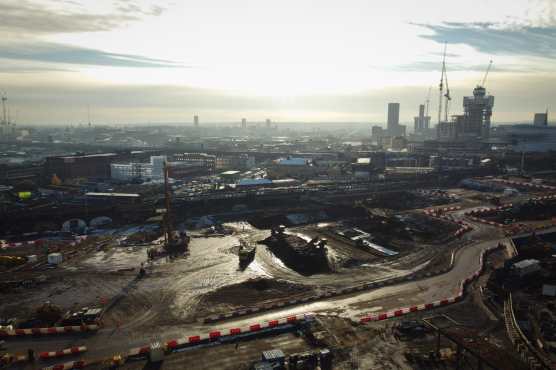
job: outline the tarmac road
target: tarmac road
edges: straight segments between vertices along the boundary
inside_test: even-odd
[[[214,324],[206,325],[200,323],[188,324],[176,327],[161,327],[142,331],[140,327],[124,328],[103,328],[95,334],[69,336],[17,338],[7,340],[6,346],[10,352],[21,353],[32,347],[36,352],[58,350],[78,345],[86,345],[89,350],[82,358],[88,359],[96,359],[109,357],[117,353],[125,353],[131,348],[142,346],[156,340],[168,340],[201,333],[205,333],[214,329],[225,329],[306,312],[314,312],[320,314],[332,314],[344,317],[357,318],[371,312],[380,312],[402,307],[426,303],[452,296],[458,292],[460,281],[473,273],[479,266],[481,252],[501,242],[506,242],[506,238],[497,238],[492,240],[469,245],[457,252],[453,269],[445,274],[418,281],[413,281],[374,290],[293,307],[281,310],[277,310]],[[64,362],[69,359],[59,359],[50,363]]]

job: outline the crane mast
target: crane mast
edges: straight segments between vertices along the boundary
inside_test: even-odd
[[[445,43],[444,47],[442,63],[442,68],[440,81],[439,86],[439,98],[438,119],[439,125],[442,119],[442,106],[444,94],[444,83],[445,65],[446,49],[446,45]]]
[[[446,123],[448,121],[449,111],[449,106],[451,99],[450,91],[448,83],[447,74],[446,70],[445,69],[444,74],[446,88],[446,92],[444,95],[445,99],[446,97],[445,104],[445,110],[444,108],[445,119]]]
[[[171,243],[173,239],[173,232],[172,227],[170,206],[171,204],[171,197],[168,178],[168,165],[166,161],[164,161],[164,165],[163,169],[164,173],[164,181],[165,199],[165,203],[166,211],[164,215],[165,240],[166,243]]]

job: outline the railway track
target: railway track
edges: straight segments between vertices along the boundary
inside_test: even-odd
[[[528,365],[531,370],[536,370],[540,369],[545,370],[551,370],[556,369],[556,367],[552,366],[548,360],[532,345],[523,333],[518,325],[514,314],[511,292],[504,303],[504,316],[507,333],[514,347],[520,355],[523,361]]]

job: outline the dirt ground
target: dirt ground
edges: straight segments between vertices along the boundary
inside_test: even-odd
[[[228,309],[235,309],[248,306],[253,306],[283,300],[285,296],[289,299],[310,295],[314,292],[314,288],[298,284],[293,284],[286,281],[276,280],[261,278],[251,279],[241,283],[231,285],[218,289],[203,296],[199,303],[199,310],[210,313],[215,312],[222,312]]]
[[[395,191],[393,192],[385,192],[377,193],[364,201],[365,206],[371,208],[385,208],[395,210],[406,210],[426,207],[437,206],[452,203],[456,200],[444,192],[422,191]]]

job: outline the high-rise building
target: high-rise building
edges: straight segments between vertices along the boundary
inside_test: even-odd
[[[419,104],[419,115],[415,117],[414,118],[414,132],[417,133],[421,133],[428,130],[429,129],[431,117],[429,116],[425,116],[425,105],[421,104],[420,106]]]
[[[198,115],[195,115],[194,118],[194,127],[199,127],[199,119]]]
[[[416,117],[414,117],[414,133],[418,133],[422,131],[424,127],[424,119],[425,121],[424,113],[425,107],[422,103],[420,106],[419,104],[419,115]]]
[[[534,116],[534,123],[533,121],[534,126],[541,127],[547,127],[548,125],[548,112],[544,113],[535,113]]]
[[[266,119],[265,124],[266,122],[266,128],[271,128],[271,121],[270,119]]]
[[[483,139],[488,139],[490,132],[490,127],[493,104],[494,104],[494,96],[490,95],[486,95],[486,89],[481,86],[477,86],[473,91],[473,97],[464,97],[463,103],[464,111],[464,125],[463,132],[466,137],[479,137]]]
[[[242,118],[241,123],[241,127],[242,129],[246,129],[247,125],[247,123],[246,118]]]
[[[393,136],[398,132],[399,118],[400,104],[398,103],[388,103],[387,131],[389,135]]]

